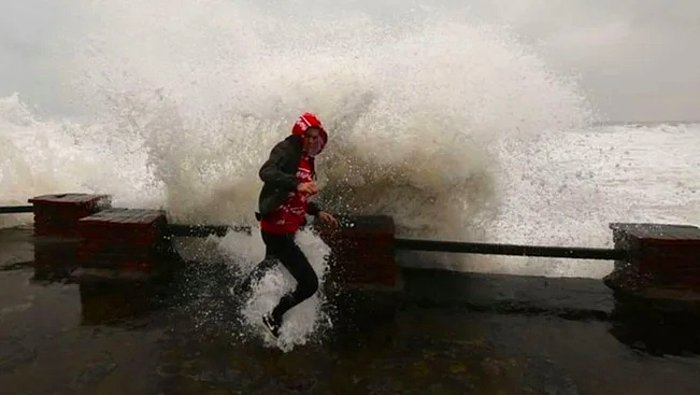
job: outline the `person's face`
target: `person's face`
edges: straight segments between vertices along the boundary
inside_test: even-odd
[[[305,153],[313,155],[317,154],[320,150],[322,142],[320,134],[320,130],[316,128],[310,128],[304,133],[304,138],[303,149]]]

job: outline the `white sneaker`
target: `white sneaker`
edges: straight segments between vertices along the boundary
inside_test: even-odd
[[[268,313],[263,316],[262,320],[265,327],[276,340],[279,336],[279,333],[281,325],[281,323],[277,323],[272,316],[271,313]]]

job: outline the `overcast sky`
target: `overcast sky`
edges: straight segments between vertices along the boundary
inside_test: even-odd
[[[489,0],[458,1],[443,0],[426,4],[458,10],[476,21],[509,25],[555,69],[566,73],[579,72],[585,93],[610,121],[700,120],[700,1],[696,0]],[[62,99],[64,86],[59,52],[52,44],[57,35],[66,38],[81,34],[82,19],[69,0],[0,0],[0,95],[5,96],[17,91],[31,104],[49,113],[67,112],[71,109]],[[395,0],[325,1],[326,6],[345,7],[379,14],[407,6],[408,2]]]
[[[593,102],[613,120],[700,120],[700,1],[694,0],[534,0],[500,1],[477,1],[474,8],[487,19],[510,25],[541,52],[547,61],[560,70],[578,70],[581,74],[584,89]]]

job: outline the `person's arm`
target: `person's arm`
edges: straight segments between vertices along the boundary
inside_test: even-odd
[[[314,202],[309,202],[307,206],[307,213],[311,215],[315,216],[321,220],[324,224],[330,225],[336,228],[340,225],[338,221],[332,214],[322,210],[318,204]]]
[[[267,161],[262,166],[259,172],[259,176],[263,182],[283,189],[292,191],[297,189],[298,181],[295,175],[286,173],[281,170],[283,165],[288,159],[289,151],[285,145],[285,141],[279,143],[273,148]]]

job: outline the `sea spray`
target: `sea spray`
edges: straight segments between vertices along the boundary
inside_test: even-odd
[[[3,174],[22,173],[12,181],[13,202],[40,193],[73,191],[111,193],[117,206],[164,208],[171,222],[255,225],[254,213],[261,184],[257,172],[274,144],[289,135],[293,121],[301,111],[316,111],[330,132],[329,146],[317,162],[322,204],[329,210],[343,213],[392,215],[400,236],[460,240],[494,238],[492,232],[503,219],[504,202],[538,199],[534,196],[522,196],[510,187],[512,166],[527,163],[526,159],[510,161],[510,157],[520,155],[517,142],[526,142],[546,131],[553,133],[587,126],[592,110],[572,79],[558,75],[506,28],[470,22],[460,16],[442,9],[402,10],[386,20],[357,10],[324,12],[313,7],[286,7],[284,12],[272,12],[263,5],[217,0],[188,0],[175,9],[165,0],[144,3],[130,0],[119,2],[82,3],[75,6],[86,34],[69,42],[55,41],[72,56],[62,60],[69,87],[84,105],[86,115],[72,120],[40,120],[29,112],[23,117],[37,123],[26,127],[9,112],[0,112],[0,136],[17,159],[3,163]],[[438,258],[428,255],[420,264],[461,270],[475,267],[465,256]],[[313,8],[314,24],[299,23],[310,16],[305,10]],[[18,128],[25,133],[20,141],[9,134]],[[402,263],[416,262],[416,256],[402,258]],[[41,141],[49,141],[53,148],[44,150]]]
[[[279,347],[282,351],[289,351],[296,346],[305,344],[312,339],[314,335],[332,326],[325,301],[324,287],[328,266],[329,247],[310,229],[298,232],[295,240],[311,265],[319,280],[319,291],[314,295],[289,311],[285,315],[279,338],[275,340],[264,331],[261,320],[263,315],[270,312],[276,305],[282,296],[296,288],[296,282],[284,266],[280,263],[265,272],[259,280],[253,282],[251,291],[243,295],[237,295],[238,290],[236,286],[232,287],[232,298],[244,296],[240,310],[243,326],[242,331],[260,335],[266,345]],[[240,274],[237,285],[265,258],[263,242],[258,229],[250,234],[231,232],[222,239],[219,245],[219,249],[235,267]]]

